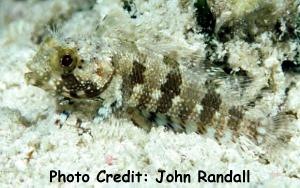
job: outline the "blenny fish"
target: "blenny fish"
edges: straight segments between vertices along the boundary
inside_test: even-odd
[[[196,132],[200,134],[211,135],[218,139],[229,138],[233,140],[242,135],[246,136],[257,144],[265,143],[270,137],[274,140],[288,135],[279,132],[286,128],[281,126],[283,121],[278,121],[278,115],[261,119],[247,114],[247,110],[252,107],[240,96],[239,89],[230,86],[232,82],[228,78],[220,76],[221,72],[210,67],[191,68],[178,62],[175,54],[163,55],[155,53],[143,53],[131,42],[119,43],[119,46],[113,46],[100,38],[70,38],[48,37],[40,46],[32,59],[28,64],[29,71],[25,76],[28,83],[41,88],[54,94],[58,100],[58,107],[71,112],[80,111],[87,114],[92,113],[98,116],[104,117],[114,114],[131,119],[133,123],[147,130],[154,126],[163,126],[175,132]]]

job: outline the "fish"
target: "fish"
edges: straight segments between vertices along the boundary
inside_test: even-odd
[[[247,97],[248,91],[254,88],[250,87],[251,79],[242,75],[242,81],[234,79],[232,75],[227,75],[214,66],[203,66],[203,62],[198,62],[199,66],[191,67],[180,62],[175,52],[167,55],[149,51],[149,53],[142,52],[134,43],[121,41],[117,45],[113,45],[97,36],[65,38],[54,36],[48,37],[41,43],[32,59],[26,64],[29,70],[25,75],[27,83],[51,93],[56,97],[58,109],[81,112],[85,114],[93,114],[104,119],[113,115],[131,120],[134,124],[148,131],[155,127],[163,126],[167,130],[171,130],[177,133],[196,133],[213,137],[221,142],[223,140],[236,140],[241,136],[245,136],[258,145],[272,141],[273,145],[284,142],[290,138],[290,133],[287,122],[291,120],[279,110],[277,114],[257,117],[248,112],[254,109],[253,102],[257,96]]]

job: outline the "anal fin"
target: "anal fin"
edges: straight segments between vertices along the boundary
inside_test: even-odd
[[[126,111],[132,121],[136,126],[141,128],[147,131],[150,131],[151,129],[152,126],[153,128],[153,123],[146,118],[144,116],[141,112],[140,110],[133,108],[128,108]]]

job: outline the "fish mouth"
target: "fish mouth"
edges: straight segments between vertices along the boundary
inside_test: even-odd
[[[46,75],[40,75],[34,72],[26,72],[24,76],[25,82],[27,85],[31,85],[42,89],[45,91],[55,91],[55,89],[49,83],[49,77]]]
[[[26,84],[29,85],[38,86],[42,84],[43,83],[39,80],[41,79],[37,79],[38,75],[36,73],[32,72],[26,72],[24,76]]]

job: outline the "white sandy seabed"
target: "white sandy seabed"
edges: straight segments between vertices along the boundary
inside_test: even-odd
[[[68,1],[15,1],[0,2],[0,5],[0,101],[0,187],[69,187],[118,186],[122,184],[101,184],[95,180],[96,173],[103,169],[111,173],[118,173],[133,170],[148,174],[148,183],[126,183],[125,187],[140,186],[151,187],[162,186],[169,187],[173,186],[186,187],[194,186],[243,187],[296,187],[300,185],[300,137],[299,130],[295,132],[289,144],[279,151],[273,153],[269,163],[262,162],[257,155],[262,150],[257,146],[249,145],[241,139],[236,143],[220,145],[213,139],[202,137],[196,134],[176,134],[164,131],[163,128],[153,128],[149,134],[134,126],[130,121],[111,118],[99,124],[84,121],[80,128],[76,124],[76,118],[72,116],[64,122],[62,126],[57,125],[57,119],[64,120],[63,115],[55,113],[55,101],[53,96],[38,88],[26,85],[23,76],[26,70],[26,63],[35,52],[36,46],[31,40],[31,34],[38,22],[43,22],[56,13],[54,7],[63,7],[60,11],[67,9]],[[182,13],[181,20],[177,19],[179,13],[174,14],[178,2],[168,3],[152,0],[144,4],[140,2],[137,6],[144,11],[144,19],[152,19],[148,24],[165,24],[166,20],[174,19],[171,23],[174,27],[169,29],[176,30],[177,23],[185,23],[190,17],[189,13]],[[245,170],[251,170],[251,184],[227,184],[196,183],[197,170],[204,170],[210,173],[225,173],[231,170],[238,172]],[[182,173],[188,173],[192,175],[193,183],[183,184],[158,184],[154,181],[158,169],[163,169],[169,172],[176,170]],[[90,174],[91,180],[87,183],[49,183],[49,170],[59,170],[64,173],[74,173],[78,172]],[[98,1],[97,9],[104,14],[109,14],[110,8],[122,9],[119,1]],[[164,11],[159,9],[160,3],[171,7],[173,11]],[[84,18],[85,11],[73,15],[77,18]],[[178,43],[182,42],[182,36],[178,36],[174,33]],[[295,105],[299,105],[299,96],[295,94]],[[152,11],[152,7],[159,7]],[[162,20],[161,14],[166,17]],[[162,37],[167,34],[162,32]],[[78,25],[83,23],[77,21]]]

